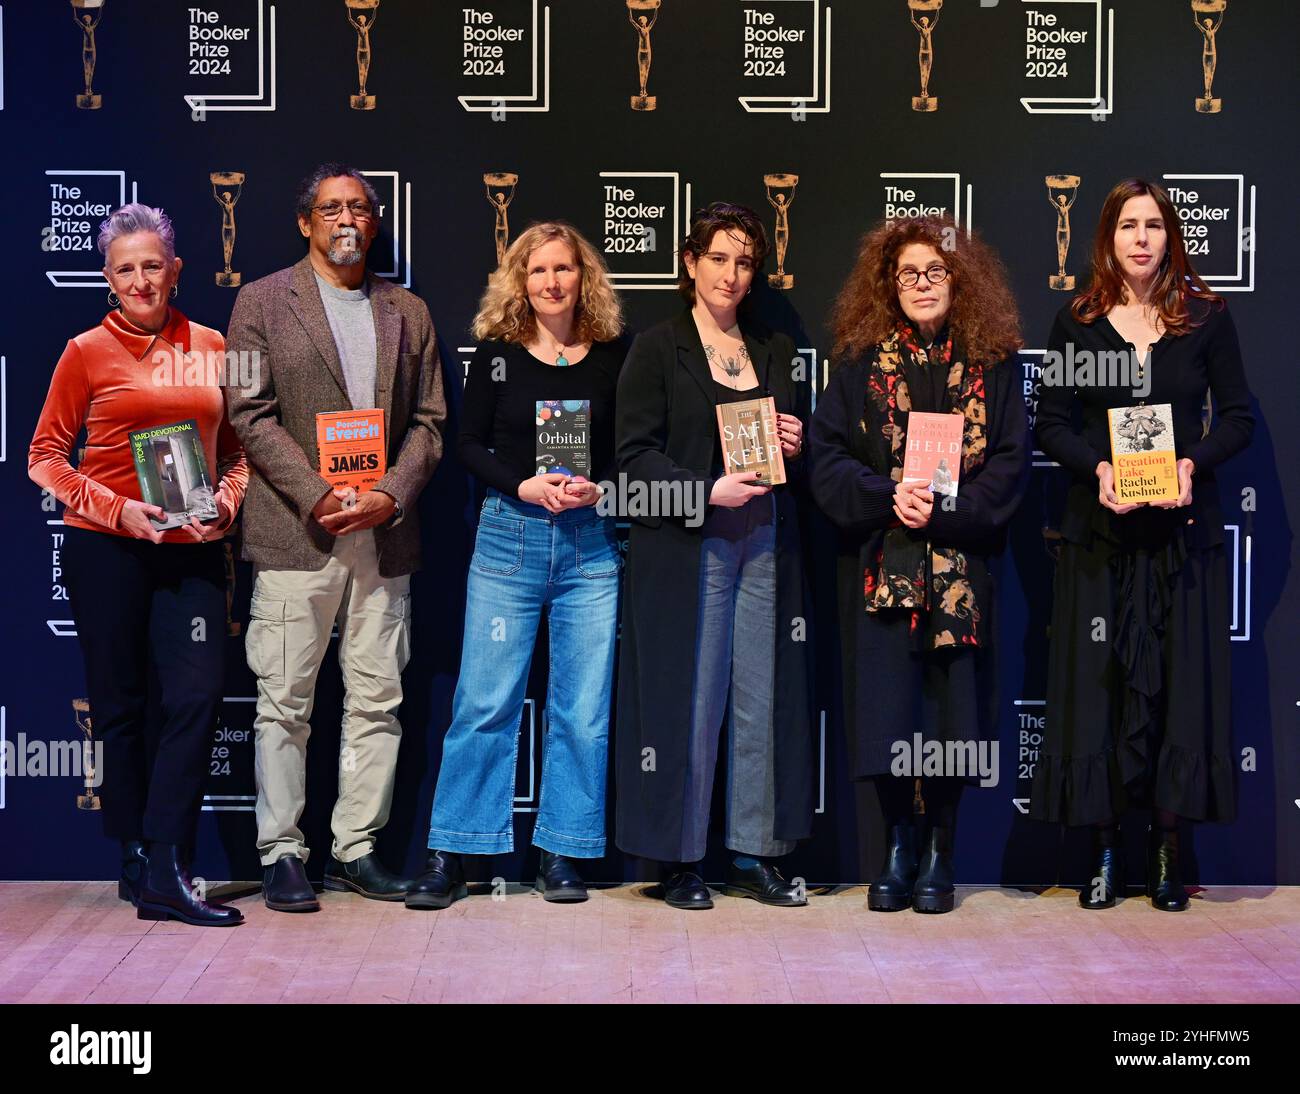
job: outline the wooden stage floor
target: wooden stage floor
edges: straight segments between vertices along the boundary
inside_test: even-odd
[[[643,895],[644,884],[597,889],[585,905],[553,905],[515,885],[502,900],[476,894],[443,912],[419,912],[350,895],[323,893],[321,913],[293,915],[268,911],[256,894],[237,900],[248,922],[231,930],[139,921],[109,883],[13,883],[0,883],[0,1002],[541,1002],[1007,1002],[1040,1003],[1300,1002],[1300,888],[1212,888],[1199,893],[1186,913],[1160,913],[1137,895],[1104,912],[1077,909],[1074,891],[1054,889],[1038,894],[995,888],[961,887],[957,911],[941,916],[869,913],[861,885],[814,897],[805,909],[777,909],[719,895],[709,912],[679,912]]]

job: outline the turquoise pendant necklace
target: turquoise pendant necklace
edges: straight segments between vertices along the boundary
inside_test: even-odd
[[[570,363],[564,355],[562,347],[558,355],[555,363],[557,367],[567,367]]]

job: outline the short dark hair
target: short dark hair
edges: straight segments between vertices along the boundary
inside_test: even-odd
[[[699,257],[707,252],[716,231],[736,232],[746,237],[752,245],[755,274],[760,271],[770,248],[762,220],[754,210],[746,206],[725,202],[714,202],[693,213],[689,232],[680,245],[679,291],[691,305],[695,303],[694,281],[686,270],[685,256],[688,252],[698,261]]]
[[[316,203],[316,198],[320,185],[324,180],[335,177],[350,177],[358,181],[362,187],[368,200],[377,213],[380,204],[377,192],[367,178],[360,172],[346,163],[331,161],[319,165],[301,180],[297,188],[295,199],[297,217],[310,219],[312,208]]]

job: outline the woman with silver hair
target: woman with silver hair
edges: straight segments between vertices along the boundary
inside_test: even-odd
[[[226,610],[223,538],[235,519],[249,476],[243,451],[226,418],[219,378],[204,362],[224,361],[224,340],[218,332],[191,322],[173,305],[183,261],[175,255],[173,225],[162,210],[135,203],[118,208],[101,226],[98,242],[111,309],[99,324],[69,340],[54,372],[29,453],[29,477],[65,504],[64,570],[83,658],[96,736],[102,747],[102,806],[105,834],[121,841],[120,897],[135,904],[140,920],[174,919],[200,926],[229,926],[243,922],[239,910],[209,903],[187,869],[222,692]],[[182,518],[144,500],[130,434],[187,423],[193,430],[171,430],[146,465]],[[151,673],[160,686],[161,724],[150,725],[145,704]],[[87,433],[84,453],[75,467],[69,457],[83,427]]]

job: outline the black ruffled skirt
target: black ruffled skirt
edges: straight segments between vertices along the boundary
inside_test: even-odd
[[[1191,819],[1224,822],[1236,817],[1236,773],[1231,738],[1230,675],[1230,582],[1224,546],[1188,547],[1184,525],[1153,541],[1123,544],[1097,533],[1088,545],[1064,542],[1055,574],[1044,737],[1032,784],[1030,816],[1077,826],[1105,822],[1138,805],[1163,809]]]

